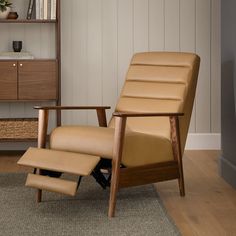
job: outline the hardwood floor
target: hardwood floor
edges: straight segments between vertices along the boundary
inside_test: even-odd
[[[222,236],[227,235],[231,236],[236,235],[236,191],[221,178],[218,173],[218,157],[220,156],[220,152],[214,151],[186,151],[184,159],[184,167],[186,191],[186,196],[183,198],[179,197],[177,181],[170,181],[156,184],[158,192],[168,212],[174,220],[183,235],[207,235]]]
[[[218,167],[217,163],[220,152],[216,151],[186,151],[185,156],[183,161],[184,165],[184,169],[186,189],[186,195],[183,199],[179,195],[177,181],[170,181],[156,184],[157,190],[168,212],[180,230],[182,235],[193,236],[203,236],[207,235],[218,236],[236,236],[236,191],[221,178],[218,173]],[[24,172],[28,169],[15,165],[20,155],[19,153],[1,153],[0,155],[0,172]]]

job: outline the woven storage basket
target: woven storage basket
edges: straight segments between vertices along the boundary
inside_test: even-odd
[[[19,139],[17,140],[24,139],[35,139],[37,138],[38,126],[38,119],[36,118],[10,118],[8,119],[0,119],[0,139],[3,140],[10,140]]]

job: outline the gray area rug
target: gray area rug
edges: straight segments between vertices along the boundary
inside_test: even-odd
[[[3,236],[45,235],[52,236],[71,236],[110,235],[114,236],[133,235],[142,235],[149,236],[159,235],[163,236],[168,235],[180,235],[179,231],[167,215],[152,185],[124,189],[119,192],[116,211],[116,217],[111,219],[107,218],[109,190],[104,190],[91,178],[83,178],[80,188],[75,198],[73,198],[62,195],[47,192],[43,192],[43,202],[37,204],[35,201],[35,190],[24,187],[26,174],[0,174],[0,235]]]

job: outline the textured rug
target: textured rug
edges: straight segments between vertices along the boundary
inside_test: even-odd
[[[109,190],[104,190],[91,178],[83,178],[80,188],[75,198],[73,198],[43,191],[43,203],[35,204],[35,190],[24,187],[26,174],[0,174],[0,235],[9,236],[19,235],[24,236],[38,235],[43,236],[77,236],[75,235],[83,236],[98,235],[107,236],[139,235],[152,236],[159,235],[163,236],[168,235],[180,235],[179,231],[167,215],[152,185],[124,189],[119,192],[116,211],[116,217],[112,219],[107,218]]]

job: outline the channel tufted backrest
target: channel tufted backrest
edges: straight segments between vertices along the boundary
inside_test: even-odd
[[[180,118],[181,139],[182,147],[182,152],[184,149],[192,110],[196,87],[200,58],[195,54],[190,53],[168,52],[148,52],[135,54],[131,62],[129,70],[128,69],[126,80],[122,90],[121,95],[116,107],[116,111],[143,112],[184,112],[184,117]],[[136,131],[146,132],[142,125],[146,122],[153,123],[153,130],[155,130],[154,123],[160,121],[160,118],[131,118],[127,125]],[[147,130],[147,132],[150,132],[150,124]]]

